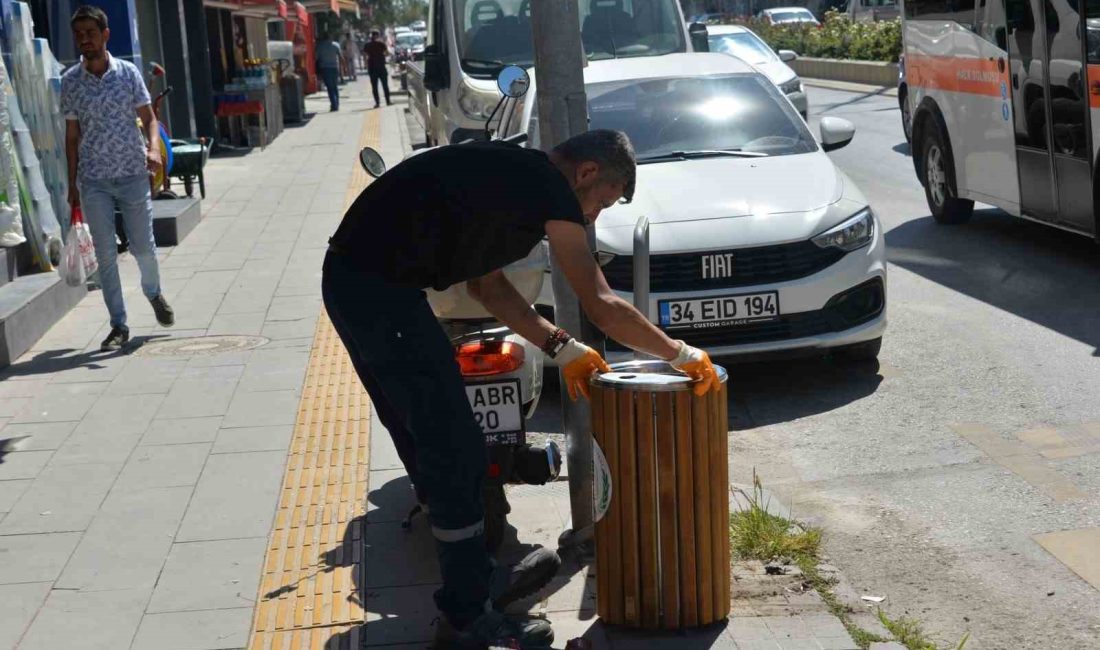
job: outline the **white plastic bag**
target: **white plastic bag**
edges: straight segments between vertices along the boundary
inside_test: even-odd
[[[70,227],[64,248],[61,270],[62,276],[70,286],[80,286],[86,283],[87,279],[98,270],[92,238],[79,208],[74,208]]]

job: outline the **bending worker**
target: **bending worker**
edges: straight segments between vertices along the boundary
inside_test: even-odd
[[[434,598],[443,615],[436,639],[445,646],[479,648],[511,640],[526,648],[548,648],[554,635],[546,621],[505,617],[490,607],[490,560],[484,540],[482,482],[488,467],[484,436],[473,416],[450,342],[431,311],[423,288],[442,289],[461,282],[498,320],[557,360],[573,399],[586,394],[592,373],[610,369],[598,353],[539,316],[507,279],[501,268],[526,256],[544,236],[589,319],[607,335],[625,345],[668,361],[697,380],[698,393],[719,388],[713,365],[705,352],[669,338],[630,304],[613,294],[589,249],[585,227],[620,199],[631,200],[635,188],[634,149],[624,133],[593,130],[564,142],[549,154],[500,142],[474,143],[441,147],[407,159],[368,186],[348,210],[331,242],[324,264],[322,289],[327,312],[420,494],[426,499],[439,555],[443,585]],[[515,584],[525,580],[513,570]]]

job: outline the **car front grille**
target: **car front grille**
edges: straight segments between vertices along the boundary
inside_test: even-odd
[[[836,248],[822,248],[809,241],[751,248],[659,255],[650,255],[650,291],[655,292],[677,292],[741,287],[790,281],[812,275],[839,261],[846,253]],[[602,269],[612,290],[633,291],[633,257],[629,255],[615,256]],[[703,278],[703,255],[730,254],[733,260],[731,272],[725,277]]]

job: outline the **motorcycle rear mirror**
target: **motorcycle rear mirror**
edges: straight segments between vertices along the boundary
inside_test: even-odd
[[[498,73],[497,84],[498,88],[505,97],[512,98],[518,98],[523,96],[527,93],[530,83],[530,79],[528,74],[522,67],[516,66],[507,66]]]
[[[377,178],[386,172],[386,165],[384,160],[380,153],[371,147],[364,147],[359,154],[359,161],[364,170],[372,177]]]

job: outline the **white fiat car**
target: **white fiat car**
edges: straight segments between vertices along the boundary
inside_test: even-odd
[[[609,285],[621,296],[633,302],[634,232],[641,216],[648,218],[650,263],[648,317],[669,334],[720,357],[797,351],[830,351],[849,359],[875,359],[886,325],[885,245],[881,225],[862,193],[824,152],[847,145],[855,133],[851,123],[835,117],[822,117],[820,143],[773,83],[742,60],[724,54],[696,53],[594,62],[584,70],[591,128],[624,130],[632,140],[639,163],[634,201],[606,209],[596,222],[598,256]],[[528,94],[502,121],[504,136],[528,130],[529,146],[539,147],[535,82]],[[617,360],[629,352],[608,342],[609,357]]]

